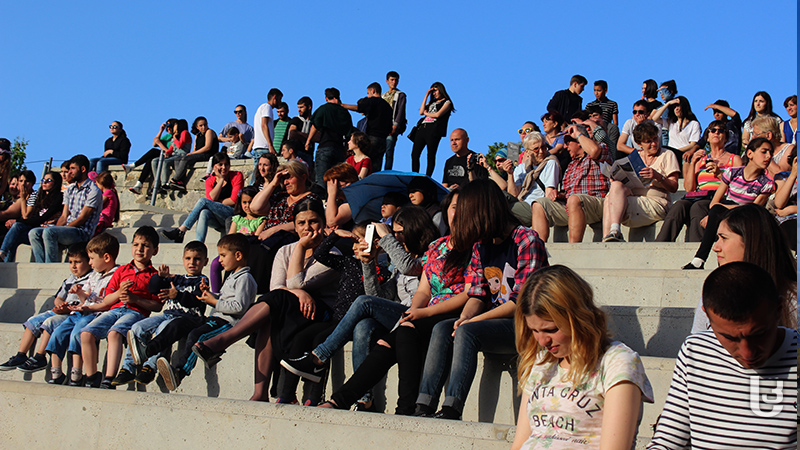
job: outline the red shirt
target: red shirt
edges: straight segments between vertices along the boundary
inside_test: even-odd
[[[209,195],[216,183],[216,177],[213,175],[206,179],[205,186],[206,198],[220,203],[226,198],[230,198],[235,203],[238,198],[239,192],[244,186],[244,178],[242,173],[238,171],[229,171],[226,177],[227,185],[223,187],[217,199],[216,200],[212,199]]]
[[[128,289],[129,293],[145,299],[154,300],[158,300],[158,296],[150,293],[148,287],[150,279],[153,275],[157,274],[157,270],[151,265],[143,270],[138,271],[132,261],[131,263],[121,266],[116,270],[108,284],[105,293],[106,296],[111,294],[117,291],[122,281],[131,280],[135,283]],[[128,308],[144,314],[146,317],[150,315],[150,311],[135,303],[127,303]],[[126,306],[122,301],[118,301],[109,309],[114,309]]]

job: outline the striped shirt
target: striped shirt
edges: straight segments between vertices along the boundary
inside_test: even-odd
[[[793,449],[797,449],[797,356],[798,334],[795,329],[784,329],[784,339],[780,347],[760,369],[745,369],[724,349],[711,331],[695,334],[688,337],[681,348],[666,401],[653,438],[647,449],[651,450],[672,449]]]
[[[730,187],[726,193],[726,198],[739,204],[746,204],[754,202],[759,195],[764,194],[770,194],[774,189],[775,183],[766,171],[753,180],[746,180],[744,176],[744,171],[745,167],[737,167],[723,170],[721,177],[721,181]]]

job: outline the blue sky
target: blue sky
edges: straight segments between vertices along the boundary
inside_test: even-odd
[[[444,82],[457,110],[450,119],[450,130],[459,126],[469,131],[471,149],[484,152],[490,143],[517,140],[516,130],[529,118],[538,122],[553,92],[567,87],[572,74],[609,81],[609,97],[620,104],[620,122],[629,119],[633,102],[640,98],[642,80],[677,80],[679,94],[687,96],[703,127],[713,118],[703,107],[722,97],[745,117],[754,93],[763,89],[771,94],[777,114],[787,117],[782,100],[797,92],[797,1],[734,2],[546,2],[395,2],[390,10],[375,2],[261,2],[257,4],[199,1],[176,4],[160,2],[79,2],[43,4],[4,2],[0,9],[4,20],[0,50],[4,67],[0,74],[0,137],[28,139],[28,161],[63,160],[78,152],[99,157],[112,120],[122,121],[133,144],[133,159],[148,150],[161,122],[170,117],[192,119],[205,115],[216,132],[234,118],[233,106],[243,102],[252,116],[272,86],[283,90],[292,116],[296,115],[296,100],[307,94],[320,106],[325,87],[336,86],[348,104],[366,95],[366,86],[375,80],[383,84],[387,70],[400,72],[400,87],[409,97],[407,113],[412,125],[418,118],[417,111],[427,88],[435,81]],[[396,169],[409,170],[411,141],[401,136],[396,153]],[[444,160],[452,154],[446,140],[441,141],[435,177],[440,180]],[[590,86],[583,94],[584,104],[594,99]],[[42,163],[29,164],[39,175]]]

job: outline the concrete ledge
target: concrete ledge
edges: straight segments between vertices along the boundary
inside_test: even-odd
[[[189,448],[286,449],[309,448],[343,449],[362,448],[385,448],[417,450],[421,448],[450,449],[507,449],[513,439],[513,427],[509,425],[480,424],[308,408],[233,400],[226,400],[185,396],[79,389],[35,383],[0,381],[4,401],[0,403],[0,412],[4,417],[17,419],[1,421],[0,429],[7,445],[30,444],[33,436],[38,448],[56,447],[97,449],[138,448]],[[47,424],[43,433],[42,424]]]

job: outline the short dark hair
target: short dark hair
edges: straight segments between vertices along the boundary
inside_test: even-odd
[[[105,254],[111,255],[113,259],[116,259],[119,253],[119,242],[116,238],[105,232],[102,232],[90,240],[86,245],[87,252],[94,253],[101,256]]]
[[[185,253],[189,251],[197,252],[199,254],[203,257],[207,259],[208,251],[206,246],[203,242],[196,240],[191,241],[184,246],[183,252]]]
[[[388,204],[393,205],[397,207],[403,207],[409,203],[409,199],[407,194],[403,192],[393,191],[385,194],[382,201],[382,204]]]
[[[641,144],[641,142],[649,141],[658,138],[658,130],[657,126],[650,122],[643,122],[635,127],[633,131],[633,135],[635,143]]]
[[[595,104],[593,105],[587,105],[586,108],[586,112],[590,115],[596,113],[601,114],[602,116],[603,112],[602,109],[599,105]]]
[[[296,156],[300,154],[299,153],[302,149],[302,145],[299,141],[293,140],[287,140],[282,143],[282,146],[284,146],[288,148],[293,151]]]
[[[788,107],[789,102],[791,102],[795,104],[796,106],[797,102],[797,95],[795,94],[796,95],[792,95],[786,98],[783,104],[785,108]]]
[[[340,91],[336,88],[333,87],[325,89],[325,98],[330,100],[331,99],[340,99]]]
[[[81,154],[77,154],[70,159],[70,164],[75,164],[79,166],[80,167],[84,167],[88,171],[90,164],[89,160],[85,155]]]
[[[282,102],[278,105],[277,109],[286,109],[287,113],[289,109],[289,108],[288,104],[286,102]]]
[[[240,233],[234,233],[221,237],[217,244],[217,248],[224,248],[232,252],[240,252],[245,260],[248,258],[250,246],[248,237]]]
[[[573,76],[572,76],[570,80],[570,86],[574,83],[576,83],[584,85],[588,84],[588,80],[584,77],[581,75],[577,74]]]
[[[650,106],[649,102],[648,102],[644,100],[637,100],[633,105],[633,107],[640,106],[645,107],[646,112],[649,114],[652,110]]]
[[[270,89],[267,95],[267,99],[269,100],[278,95],[281,99],[283,97],[283,93],[277,88],[273,88],[271,89]]]
[[[230,158],[226,152],[219,152],[221,153],[216,153],[212,156],[211,161],[212,159],[212,166],[218,164],[225,162],[229,163],[230,165]]]
[[[313,103],[311,98],[307,96],[303,96],[297,101],[298,105],[302,104],[311,108],[313,107]]]
[[[399,74],[395,71],[389,71],[386,76],[387,81],[388,79],[393,77],[398,79],[399,81]]]
[[[0,149],[8,151],[10,151],[11,147],[11,145],[10,141],[6,138],[0,138]]]
[[[67,250],[67,257],[76,257],[81,258],[87,261],[89,260],[87,249],[87,244],[80,242],[70,245]]]
[[[307,211],[311,211],[318,215],[322,221],[323,228],[325,225],[325,209],[323,205],[321,200],[314,198],[310,198],[306,197],[295,204],[293,208],[292,215],[296,218],[299,213]]]
[[[368,91],[370,89],[374,91],[379,95],[381,95],[382,91],[381,85],[377,82],[373,82],[367,87]]]
[[[151,226],[142,226],[136,230],[134,234],[134,238],[140,237],[146,240],[147,242],[157,248],[159,244],[159,236],[155,229]]]
[[[766,309],[778,311],[780,307],[780,299],[772,276],[764,269],[752,263],[739,261],[726,264],[714,270],[706,279],[703,286],[702,295],[703,305],[707,313],[712,312],[723,319],[738,322],[742,322],[753,316],[757,310]]]
[[[69,169],[71,162],[70,160],[65,160],[67,161],[62,162],[61,167],[62,168]]]
[[[594,86],[598,86],[605,91],[609,90],[608,89],[608,85],[606,81],[604,80],[598,80],[594,82]]]
[[[230,136],[234,136],[240,134],[240,131],[235,127],[231,127],[227,132],[228,135]]]

